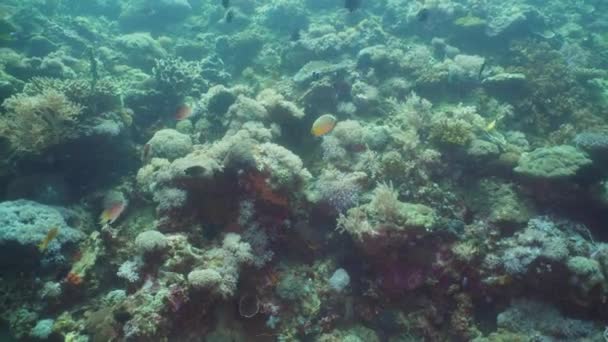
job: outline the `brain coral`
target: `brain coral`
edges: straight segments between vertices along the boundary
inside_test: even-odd
[[[184,156],[192,151],[192,142],[189,136],[172,129],[164,129],[157,131],[148,143],[150,150],[150,157],[163,158],[171,160]]]
[[[532,177],[552,179],[553,178],[561,178],[573,176],[582,168],[592,163],[585,153],[569,145],[561,145],[550,147],[538,148],[531,152],[522,154],[519,160],[518,165],[514,170],[519,173]]]
[[[159,252],[164,250],[168,247],[167,237],[163,234],[155,230],[148,230],[150,231],[145,231],[138,234],[135,241],[135,244],[140,251],[144,253],[150,253]]]

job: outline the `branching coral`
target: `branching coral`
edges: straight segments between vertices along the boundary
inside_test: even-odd
[[[346,174],[338,171],[334,169],[330,169],[323,172],[316,183],[316,188],[321,199],[328,202],[337,212],[344,212],[352,207],[356,205],[362,192],[362,183],[368,178],[363,172],[357,172]]]
[[[186,61],[181,58],[165,58],[155,60],[155,65],[153,69],[153,74],[157,82],[159,89],[172,98],[181,99],[187,96],[194,95],[199,95],[205,92],[209,86],[202,75],[203,67],[200,62],[196,62]]]
[[[90,82],[84,78],[72,79],[64,79],[40,77],[33,77],[25,86],[23,92],[31,96],[43,93],[47,90],[55,90],[65,95],[71,101],[79,104],[83,106],[84,113],[88,116],[97,115],[103,112],[120,109],[120,97],[121,91],[118,84],[113,80],[109,78],[103,78],[97,81],[94,88]]]

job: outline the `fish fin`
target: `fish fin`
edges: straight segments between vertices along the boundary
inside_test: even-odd
[[[105,209],[101,214],[99,218],[99,223],[102,225],[104,225],[108,223],[110,219],[109,216],[108,212]]]

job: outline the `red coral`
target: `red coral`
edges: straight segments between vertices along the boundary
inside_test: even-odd
[[[246,175],[244,180],[245,182],[246,189],[256,194],[258,198],[273,205],[283,207],[288,207],[288,198],[284,195],[278,192],[271,188],[267,181],[268,177],[261,173],[257,172],[251,172]]]

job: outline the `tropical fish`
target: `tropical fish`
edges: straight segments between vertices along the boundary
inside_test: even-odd
[[[233,10],[231,9],[233,8],[230,8],[226,11],[224,20],[225,18],[226,23],[231,23],[233,20],[235,15]]]
[[[487,132],[489,132],[495,129],[496,127],[497,119],[494,119],[485,126],[484,129]]]
[[[187,104],[181,104],[177,109],[175,113],[174,118],[179,121],[189,118],[193,113],[194,112],[192,106],[191,106]]]
[[[430,14],[428,9],[426,8],[424,8],[420,10],[416,15],[417,20],[421,22],[426,22],[428,19]]]
[[[325,114],[317,118],[313,124],[311,130],[311,134],[318,137],[327,134],[333,130],[337,122],[337,118],[330,114]]]
[[[112,205],[108,208],[104,209],[104,210],[100,216],[100,221],[99,221],[101,225],[111,224],[115,222],[125,209],[126,207],[126,202],[117,202]]]
[[[290,35],[290,40],[295,42],[300,40],[301,36],[301,29],[297,28],[293,30]]]
[[[56,238],[59,232],[59,228],[57,227],[52,227],[47,233],[46,237],[38,244],[38,248],[40,252],[45,252],[48,247],[49,244],[52,240]]]
[[[117,191],[109,191],[106,195],[103,201],[103,210],[100,216],[99,221],[101,225],[111,224],[115,222],[120,216],[126,208],[128,201],[121,192]]]
[[[344,7],[350,11],[348,12],[353,12],[361,6],[361,4],[362,0],[345,0],[345,5]]]

